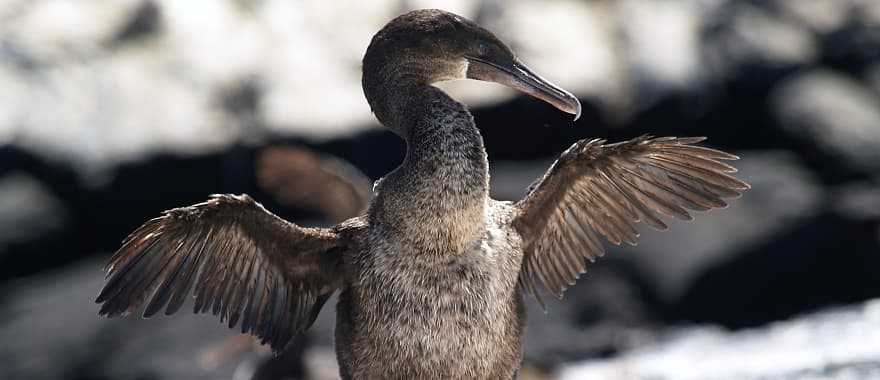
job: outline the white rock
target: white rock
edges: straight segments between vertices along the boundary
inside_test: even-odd
[[[665,342],[640,348],[610,360],[596,360],[568,366],[560,371],[558,379],[683,379],[760,379],[771,378],[804,379],[873,379],[880,375],[880,314],[880,299],[857,306],[823,312],[759,328],[730,333],[714,327],[697,327],[684,329],[669,337]]]

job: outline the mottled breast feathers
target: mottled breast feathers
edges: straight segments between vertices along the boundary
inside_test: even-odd
[[[180,308],[192,290],[195,295],[194,313],[210,312],[227,321],[230,328],[241,322],[241,331],[253,333],[279,352],[291,339],[310,325],[325,301],[340,285],[338,248],[344,243],[335,230],[299,227],[272,214],[248,196],[215,195],[208,201],[191,206],[173,209],[147,222],[129,236],[107,265],[108,280],[96,301],[103,304],[100,313],[109,316],[128,314],[145,304],[144,317],[152,316],[165,308],[165,314],[172,314]]]
[[[535,286],[539,280],[553,295],[561,298],[563,293],[585,270],[585,258],[591,261],[605,253],[598,234],[617,245],[623,242],[636,246],[638,234],[634,224],[642,221],[657,229],[667,229],[659,215],[685,220],[693,219],[688,211],[727,207],[726,199],[739,197],[750,186],[729,174],[737,171],[720,160],[734,160],[738,157],[714,149],[692,145],[704,141],[702,137],[685,138],[643,136],[631,140],[607,145],[604,140],[582,140],[566,150],[525,198],[516,204],[512,225],[522,235],[525,253],[519,282],[527,292],[537,295]]]

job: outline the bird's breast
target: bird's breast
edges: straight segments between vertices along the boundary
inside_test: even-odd
[[[521,298],[516,287],[519,261],[505,240],[505,234],[490,224],[465,254],[424,256],[409,251],[410,247],[396,245],[386,239],[377,239],[373,246],[357,258],[359,270],[350,288],[345,291],[340,306],[341,318],[349,318],[340,323],[340,331],[350,339],[352,352],[360,352],[366,357],[386,357],[388,361],[404,363],[400,373],[423,374],[447,366],[445,374],[454,377],[492,372],[499,363],[517,363],[520,356]]]
[[[473,247],[476,242],[481,239],[487,225],[488,193],[484,188],[465,181],[475,182],[463,178],[463,174],[458,176],[448,175],[429,177],[421,174],[436,172],[423,170],[418,174],[412,174],[410,170],[398,170],[386,176],[376,189],[376,196],[369,210],[372,225],[380,226],[385,234],[384,239],[394,242],[403,247],[399,251],[422,253],[430,251],[440,254],[462,254]]]

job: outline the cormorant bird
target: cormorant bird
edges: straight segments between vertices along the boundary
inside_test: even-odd
[[[691,220],[689,211],[726,207],[725,198],[735,198],[750,186],[730,175],[736,169],[720,161],[738,158],[720,151],[695,145],[703,138],[643,137],[609,145],[602,140],[581,140],[565,151],[522,201],[511,203],[489,199],[488,164],[482,138],[468,109],[431,84],[439,81],[466,78],[497,82],[522,91],[577,116],[581,106],[575,97],[531,72],[494,34],[459,16],[439,10],[417,10],[395,18],[373,37],[363,61],[363,89],[374,114],[384,125],[407,142],[405,161],[376,185],[375,196],[366,214],[329,228],[304,228],[276,217],[246,195],[217,195],[203,203],[171,210],[147,222],[129,236],[107,266],[109,279],[98,298],[103,316],[124,315],[145,304],[144,316],[176,313],[192,290],[195,298],[194,312],[211,312],[281,350],[312,323],[323,304],[335,291],[340,293],[337,309],[336,348],[342,378],[512,378],[521,362],[525,293],[535,293],[539,283],[557,297],[584,272],[585,262],[605,253],[599,235],[614,243],[637,244],[636,223],[642,221],[660,230],[666,227],[659,215]]]

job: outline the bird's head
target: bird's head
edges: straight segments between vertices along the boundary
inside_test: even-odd
[[[495,82],[515,89],[542,100],[565,112],[575,115],[575,119],[580,116],[581,106],[576,97],[536,74],[518,60],[514,53],[492,33],[473,22],[462,17],[442,10],[428,9],[409,12],[394,19],[375,35],[364,58],[364,86],[379,85],[370,81],[392,81],[409,80],[427,84],[441,81],[457,79],[471,79]]]

